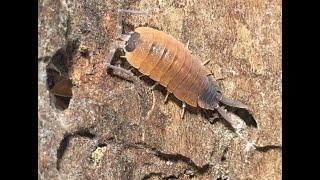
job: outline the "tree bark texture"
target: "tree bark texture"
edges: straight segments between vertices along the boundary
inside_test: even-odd
[[[282,116],[281,19],[281,1],[249,0],[242,1],[218,0],[205,1],[185,0],[39,0],[38,13],[38,59],[38,140],[39,144],[38,173],[40,179],[218,179],[282,179],[282,154],[281,150]],[[148,12],[148,16],[126,15],[123,20],[123,31],[128,32],[139,26],[149,26],[166,32],[185,44],[189,41],[189,48],[195,56],[204,61],[211,60],[206,66],[210,69],[226,96],[244,102],[249,108],[248,113],[233,109],[228,109],[229,114],[234,120],[234,130],[214,112],[188,107],[184,119],[180,119],[181,103],[172,96],[164,103],[166,89],[159,87],[152,91],[149,90],[153,82],[145,76],[137,82],[133,83],[108,74],[106,68],[106,57],[116,36],[117,9],[130,9]],[[130,69],[128,63],[116,58],[115,64]]]

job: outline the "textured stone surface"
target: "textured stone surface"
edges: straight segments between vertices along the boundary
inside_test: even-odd
[[[39,177],[45,179],[186,179],[191,177],[195,179],[282,179],[281,159],[281,119],[282,75],[281,62],[281,1],[248,0],[244,1],[215,0],[211,1],[139,0],[124,1],[100,0],[51,0],[40,0],[38,9],[39,13],[38,35],[39,49],[38,107]],[[106,73],[105,57],[115,36],[116,28],[116,13],[118,8],[143,10],[149,12],[149,16],[125,16],[123,25],[126,32],[138,26],[150,26],[164,31],[184,43],[190,42],[189,48],[195,56],[204,61],[210,59],[208,66],[216,78],[224,78],[218,81],[225,95],[243,102],[249,106],[249,111],[255,119],[257,127],[247,125],[231,114],[237,125],[236,132],[231,131],[221,118],[210,123],[207,118],[211,116],[195,108],[188,108],[185,119],[180,119],[181,103],[172,97],[167,104],[163,103],[166,90],[158,86],[155,91],[149,91],[150,80],[141,79],[140,84],[132,83],[110,75]],[[65,78],[73,82],[71,103],[66,103],[64,110],[57,109],[57,104],[66,102],[62,97],[54,99],[47,81],[57,82]],[[256,144],[257,148],[251,145]]]

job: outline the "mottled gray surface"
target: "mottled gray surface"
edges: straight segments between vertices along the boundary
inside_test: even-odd
[[[39,51],[38,105],[39,177],[44,179],[149,179],[173,178],[186,179],[191,177],[198,179],[281,179],[282,175],[281,161],[282,156],[281,149],[273,146],[281,146],[282,97],[281,40],[281,1],[271,1],[253,0],[241,1],[215,0],[211,1],[137,0],[126,1],[98,0],[40,0],[38,9],[39,13],[38,35]],[[251,113],[255,119],[258,127],[248,126],[236,116],[232,115],[237,132],[232,132],[221,119],[210,123],[207,116],[201,114],[199,109],[189,108],[185,115],[185,119],[180,119],[181,103],[172,97],[167,104],[163,103],[165,94],[163,88],[158,88],[154,91],[149,91],[150,84],[143,80],[136,84],[106,74],[105,58],[116,31],[116,13],[118,8],[143,10],[149,12],[149,16],[125,16],[124,21],[125,32],[133,27],[148,26],[163,30],[184,43],[190,42],[189,48],[193,54],[203,60],[211,59],[208,66],[216,78],[223,78],[219,83],[224,93],[228,96],[241,101],[248,105]],[[63,111],[56,108],[51,100],[47,85],[47,64],[53,61],[56,69],[55,77],[70,78],[74,85],[72,89],[73,96],[68,107]],[[257,144],[261,148],[255,149],[251,143]],[[71,48],[72,42],[77,42],[75,46]]]

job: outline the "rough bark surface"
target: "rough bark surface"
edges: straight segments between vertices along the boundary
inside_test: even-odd
[[[281,38],[281,1],[249,0],[244,1],[216,0],[209,1],[177,0],[39,0],[38,42],[39,46],[38,77],[38,116],[39,166],[38,173],[40,179],[218,179],[282,179],[281,126],[282,115]],[[211,59],[207,66],[217,79],[222,78],[219,83],[225,95],[243,102],[249,106],[249,113],[256,119],[246,123],[238,117],[249,119],[244,113],[229,109],[230,114],[235,122],[235,132],[221,119],[214,119],[216,113],[188,107],[184,119],[180,119],[181,103],[173,97],[164,105],[165,90],[160,87],[153,91],[149,91],[151,79],[143,78],[137,83],[132,83],[106,73],[105,57],[115,37],[117,8],[141,10],[148,12],[148,16],[129,15],[124,17],[123,25],[125,33],[139,26],[150,26],[166,32],[185,44],[189,41],[189,48],[193,54],[203,60]],[[49,90],[56,84],[65,79],[70,79],[73,85],[71,98],[53,95]],[[128,68],[128,64],[115,61],[122,66]]]

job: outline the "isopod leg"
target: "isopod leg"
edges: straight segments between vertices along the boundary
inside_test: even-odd
[[[125,42],[121,41],[115,41],[112,45],[109,53],[107,57],[107,70],[112,68],[113,74],[117,76],[133,82],[136,81],[136,78],[131,71],[125,69],[120,67],[114,66],[112,63],[112,61],[114,57],[114,55],[117,49],[123,48],[125,44]]]
[[[150,91],[154,90],[157,85],[160,85],[158,84],[160,83],[156,82],[150,87]]]
[[[114,70],[113,71],[113,74],[120,77],[130,81],[135,82],[137,81],[137,79],[132,72],[123,68],[115,66],[112,63],[112,61],[117,50],[118,49],[124,49],[126,41],[128,41],[130,37],[130,35],[124,34],[122,34],[123,29],[122,24],[123,17],[123,13],[129,13],[142,15],[146,15],[147,13],[141,11],[127,10],[122,9],[118,9],[117,22],[117,27],[116,35],[117,39],[112,45],[110,49],[110,51],[107,57],[107,70],[110,69]]]
[[[123,9],[118,9],[118,13],[122,14],[123,13],[128,13],[140,15],[148,15],[148,13],[144,11],[135,10]]]
[[[189,49],[190,41],[188,41],[185,46],[186,48],[187,49],[188,49],[191,54],[193,52]]]
[[[181,119],[184,119],[185,110],[186,106],[186,103],[184,102],[182,102],[182,108]]]
[[[107,66],[112,64],[112,61],[114,57],[115,53],[117,50],[118,49],[124,48],[125,44],[125,42],[121,41],[114,41],[111,46],[110,50],[107,56]]]
[[[139,78],[141,78],[147,76],[143,74],[140,75],[136,76]]]
[[[110,65],[109,64],[108,69],[112,69],[113,71],[113,75],[115,75],[122,78],[132,82],[138,81],[137,80],[133,73],[132,72],[127,70],[123,68],[112,65]]]
[[[203,67],[204,66],[210,62],[210,60],[205,60],[207,61],[202,62]]]
[[[170,94],[171,94],[168,90],[164,100],[164,103],[166,103]]]
[[[188,50],[189,48],[189,46],[190,42],[188,41],[185,46]]]

